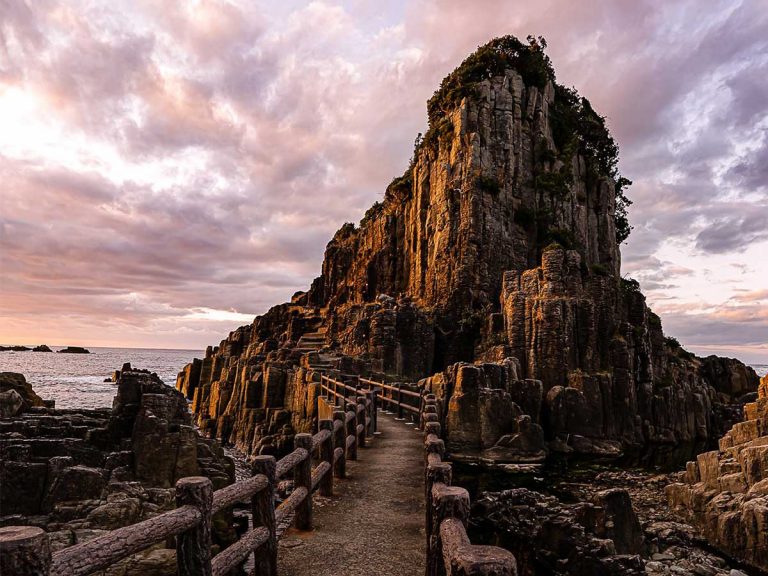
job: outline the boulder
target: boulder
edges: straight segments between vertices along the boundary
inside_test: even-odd
[[[18,414],[21,410],[24,404],[24,401],[20,394],[14,389],[11,389],[4,392],[0,392],[0,418],[9,418]]]
[[[22,398],[22,410],[26,410],[32,407],[41,407],[45,405],[44,401],[34,391],[30,383],[27,382],[23,374],[8,372],[0,372],[0,393],[7,392],[13,390]]]

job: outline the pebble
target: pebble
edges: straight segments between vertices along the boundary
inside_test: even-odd
[[[717,574],[717,570],[709,566],[705,565],[698,565],[694,567],[693,572],[698,576],[714,576]]]
[[[668,561],[676,559],[673,555],[665,552],[666,553],[656,553],[652,555],[652,560],[657,561]]]
[[[729,574],[729,576],[746,576],[748,575],[741,571],[736,569],[732,569]]]

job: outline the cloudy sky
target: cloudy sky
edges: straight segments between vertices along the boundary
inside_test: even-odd
[[[633,180],[631,220],[636,228],[624,250],[623,272],[638,279],[667,331],[695,352],[736,355],[750,362],[768,362],[768,0],[596,0],[482,1],[444,0],[275,2],[235,1],[0,0],[0,342],[202,348],[307,285],[319,271],[324,245],[342,222],[357,221],[407,163],[416,133],[425,130],[425,103],[441,79],[478,45],[499,34],[545,35],[560,82],[577,87],[606,118],[622,150],[621,171]]]

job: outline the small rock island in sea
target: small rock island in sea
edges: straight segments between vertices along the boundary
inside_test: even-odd
[[[58,351],[58,353],[79,354],[89,354],[90,351],[83,347],[73,346],[69,346]]]

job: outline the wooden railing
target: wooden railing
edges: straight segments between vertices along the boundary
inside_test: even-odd
[[[277,526],[293,512],[295,526],[304,531],[312,528],[312,493],[318,488],[321,495],[331,496],[333,492],[333,477],[343,478],[346,473],[346,459],[357,459],[357,446],[365,446],[366,438],[374,433],[375,394],[343,397],[356,402],[346,402],[333,413],[333,420],[320,420],[317,434],[296,434],[294,441],[294,451],[277,461],[271,456],[258,456],[253,459],[252,477],[215,491],[207,477],[181,478],[176,485],[176,509],[51,554],[49,537],[42,529],[30,526],[12,526],[0,528],[0,574],[19,576],[85,576],[105,569],[125,558],[171,538],[176,540],[178,576],[225,576],[240,567],[251,553],[255,553],[255,575],[275,576],[277,568]],[[236,542],[212,558],[211,553],[211,524],[213,515],[240,502],[250,502],[253,527]],[[277,480],[292,472],[294,485],[293,491],[278,507],[274,508],[274,494]],[[312,467],[313,453],[319,453],[316,466]]]
[[[515,576],[517,572],[516,560],[510,552],[500,547],[472,545],[467,535],[466,528],[469,515],[470,503],[469,493],[465,489],[451,485],[452,469],[450,463],[444,462],[445,445],[441,438],[440,407],[434,394],[424,396],[424,407],[421,415],[422,429],[424,433],[427,558],[426,576]]]
[[[360,384],[365,386],[369,389],[382,390],[378,397],[381,404],[393,407],[399,419],[404,417],[404,411],[419,415],[423,406],[422,393],[405,388],[403,383],[388,384],[360,377],[359,380]]]

